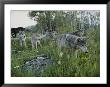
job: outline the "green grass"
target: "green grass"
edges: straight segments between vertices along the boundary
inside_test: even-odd
[[[49,41],[47,42],[43,41],[41,42],[42,46],[40,47],[38,47],[38,53],[36,49],[32,49],[31,45],[31,41],[30,40],[26,40],[27,44],[27,47],[20,47],[18,41],[12,41],[12,45],[11,49],[14,50],[18,50],[23,52],[17,52],[19,53],[13,52],[11,54],[11,76],[14,77],[47,77],[99,77],[100,75],[100,30],[98,29],[91,29],[87,31],[87,45],[89,52],[90,53],[85,54],[79,50],[77,50],[78,55],[77,56],[77,57],[75,56],[76,52],[71,52],[67,49],[64,49],[63,51],[64,55],[61,57],[59,57],[58,49],[54,41]],[[32,71],[24,72],[21,71],[21,68],[13,68],[16,66],[20,66],[25,63],[25,61],[29,60],[34,56],[40,55],[41,54],[45,54],[49,56],[55,60],[57,60],[55,61],[61,60],[61,64],[55,64],[54,66],[50,67],[43,72],[41,73],[33,73]]]

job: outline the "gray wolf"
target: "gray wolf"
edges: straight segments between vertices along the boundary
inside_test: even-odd
[[[66,48],[70,48],[71,50],[71,48],[75,50],[78,49],[80,49],[82,52],[87,53],[88,51],[86,44],[86,37],[84,37],[80,36],[82,37],[70,34],[61,34],[58,38],[58,46],[61,52],[63,47],[64,48],[65,47]]]
[[[26,36],[24,31],[19,31],[18,36],[20,44],[20,46],[23,46],[23,43],[26,48]]]
[[[38,37],[38,35],[37,37],[35,33],[34,32],[31,38],[32,48],[36,48],[37,50],[38,43],[40,46],[40,41]]]
[[[41,42],[40,44],[41,40],[42,39],[45,37],[46,37],[46,35],[38,34],[37,35],[34,33],[33,33],[31,38],[32,48],[36,48],[36,50],[39,44],[41,47]]]
[[[62,34],[60,35],[59,35],[57,39],[58,45],[59,58],[60,57],[64,56],[63,55],[63,51],[62,53],[63,49],[64,48],[68,48],[74,50],[74,52],[76,57],[77,59],[77,52],[75,52],[78,48],[79,49],[83,52],[86,53],[88,53],[88,50],[86,44],[86,37],[78,36],[70,34]],[[61,64],[60,58],[58,61],[58,64]]]

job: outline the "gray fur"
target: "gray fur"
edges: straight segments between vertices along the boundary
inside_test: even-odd
[[[56,37],[57,32],[55,31],[50,32],[46,31],[45,34],[48,40],[49,39],[53,39],[53,41]]]
[[[78,36],[84,36],[85,34],[85,30],[79,30],[74,32],[68,33],[70,34]]]
[[[37,50],[38,43],[40,46],[40,41],[38,37],[37,38],[36,34],[33,34],[31,38],[32,48],[36,48]]]
[[[24,31],[19,31],[18,36],[20,44],[20,46],[23,46],[23,43],[26,48],[26,43],[25,39],[26,41],[26,36]]]
[[[84,52],[88,52],[86,45],[86,37],[82,37],[70,34],[61,34],[58,38],[58,46],[61,51],[63,47],[67,47],[66,48],[68,47],[74,49],[80,49]]]

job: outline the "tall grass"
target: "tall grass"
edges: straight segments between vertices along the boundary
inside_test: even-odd
[[[71,51],[71,53],[68,49],[64,49],[63,51],[63,55],[64,56],[60,57],[58,52],[58,48],[55,42],[53,41],[41,41],[42,46],[37,49],[32,49],[31,45],[31,41],[30,40],[26,40],[27,44],[27,47],[20,47],[18,41],[12,41],[12,44],[11,49],[14,50],[18,50],[21,52],[11,52],[11,76],[14,77],[99,77],[100,75],[100,30],[98,29],[91,29],[87,31],[87,45],[89,52],[86,54],[82,52],[80,51],[82,50],[78,50],[75,52]],[[35,73],[31,71],[26,72],[22,72],[21,68],[15,68],[13,67],[20,66],[25,63],[25,61],[29,60],[35,56],[39,55],[41,54],[45,54],[47,55],[56,61],[60,60],[61,62],[61,64],[60,65],[56,63],[56,64],[52,66],[45,70],[41,73]],[[76,55],[77,53],[77,57]]]

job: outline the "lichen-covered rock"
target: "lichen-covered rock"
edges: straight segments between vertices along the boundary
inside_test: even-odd
[[[25,71],[39,72],[42,72],[43,71],[54,64],[54,61],[52,59],[45,56],[39,56],[37,57],[36,57],[31,60],[24,62],[26,63],[22,65],[22,70]]]

